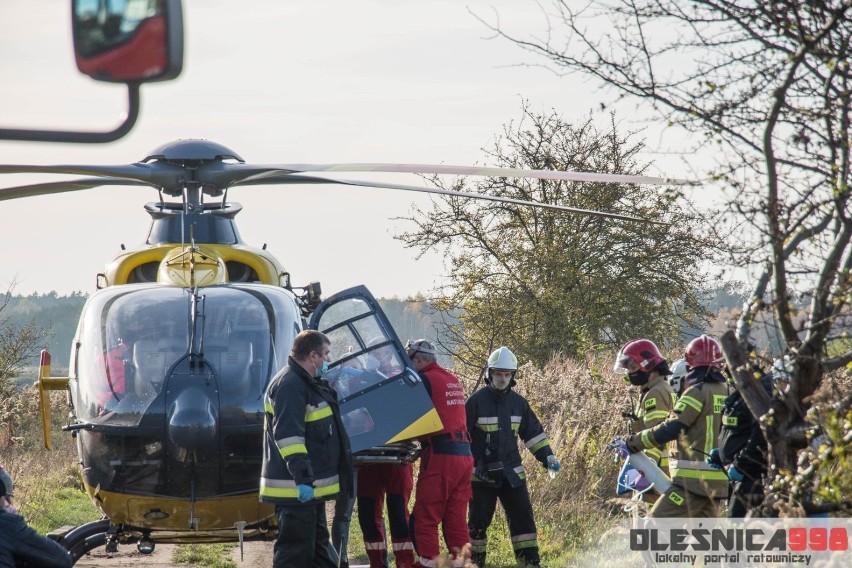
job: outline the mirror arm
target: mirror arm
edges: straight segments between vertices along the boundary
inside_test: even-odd
[[[115,141],[126,135],[133,127],[138,119],[140,107],[140,83],[128,83],[128,111],[125,121],[114,130],[105,132],[63,131],[20,129],[6,129],[0,128],[0,140],[9,140],[72,143],[106,143]]]

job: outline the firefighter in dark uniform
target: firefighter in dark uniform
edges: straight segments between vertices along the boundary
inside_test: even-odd
[[[687,386],[674,408],[674,415],[655,427],[630,436],[626,442],[630,451],[634,452],[656,447],[661,448],[673,440],[677,440],[677,459],[670,459],[672,485],[656,502],[650,513],[650,517],[716,517],[717,513],[715,500],[727,496],[728,491],[726,474],[706,463],[705,458],[717,444],[721,423],[721,412],[728,394],[728,390],[720,370],[722,366],[721,346],[714,338],[703,335],[689,343],[686,350],[685,359],[690,370],[686,378]]]
[[[555,472],[561,468],[550,447],[548,439],[539,421],[525,398],[510,388],[516,384],[514,376],[518,366],[516,356],[506,347],[500,347],[491,354],[488,360],[485,380],[487,385],[473,394],[466,402],[467,427],[471,435],[475,467],[472,481],[473,497],[470,503],[468,523],[472,548],[472,562],[481,567],[485,565],[487,542],[487,530],[492,521],[498,498],[506,514],[514,553],[519,563],[530,566],[540,566],[537,532],[517,440],[519,436],[528,449],[544,467]]]
[[[759,424],[752,414],[738,390],[734,391],[726,400],[722,413],[722,422],[718,449],[714,449],[707,461],[711,465],[726,469],[730,483],[730,496],[727,513],[728,518],[742,518],[752,509],[761,503],[764,495],[763,480],[767,472],[767,443]],[[773,382],[770,376],[758,371],[755,378],[771,397],[773,393]]]
[[[324,334],[308,329],[296,337],[287,366],[274,377],[267,388],[265,399],[265,421],[264,454],[260,484],[260,501],[275,504],[279,535],[274,547],[273,564],[275,568],[338,567],[338,556],[330,542],[326,518],[325,501],[353,495],[352,484],[353,473],[348,435],[344,429],[335,392],[321,376],[327,371],[330,357],[330,342]]]

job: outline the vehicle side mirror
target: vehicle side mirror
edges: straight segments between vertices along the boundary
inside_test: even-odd
[[[72,31],[77,66],[80,71],[99,81],[126,83],[128,92],[128,109],[123,122],[111,131],[98,131],[43,130],[24,128],[0,128],[0,140],[77,143],[106,143],[115,141],[129,133],[138,119],[140,107],[140,87],[142,83],[174,79],[181,73],[183,61],[183,24],[181,0],[71,0],[72,16]]]
[[[183,26],[181,0],[116,1],[102,0],[72,0],[72,26],[76,65],[81,72],[99,81],[133,83],[160,81],[176,78],[182,70],[183,56]]]

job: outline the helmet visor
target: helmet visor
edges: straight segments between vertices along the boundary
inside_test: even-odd
[[[636,371],[640,369],[640,364],[627,354],[626,355],[622,349],[617,355],[615,360],[615,364],[613,368],[613,371],[619,374],[628,374]]]

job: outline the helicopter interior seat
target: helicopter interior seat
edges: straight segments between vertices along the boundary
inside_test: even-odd
[[[136,342],[133,347],[134,383],[132,387],[140,398],[150,398],[160,392],[168,370],[175,361],[185,354],[186,349],[174,347],[177,343],[167,338],[159,339],[143,339]]]
[[[211,363],[219,372],[219,387],[224,400],[234,399],[239,400],[246,398],[251,391],[252,383],[250,374],[253,357],[253,344],[247,340],[232,339],[227,345],[225,349],[220,350],[214,349],[206,349],[205,356],[209,358],[212,356]]]

